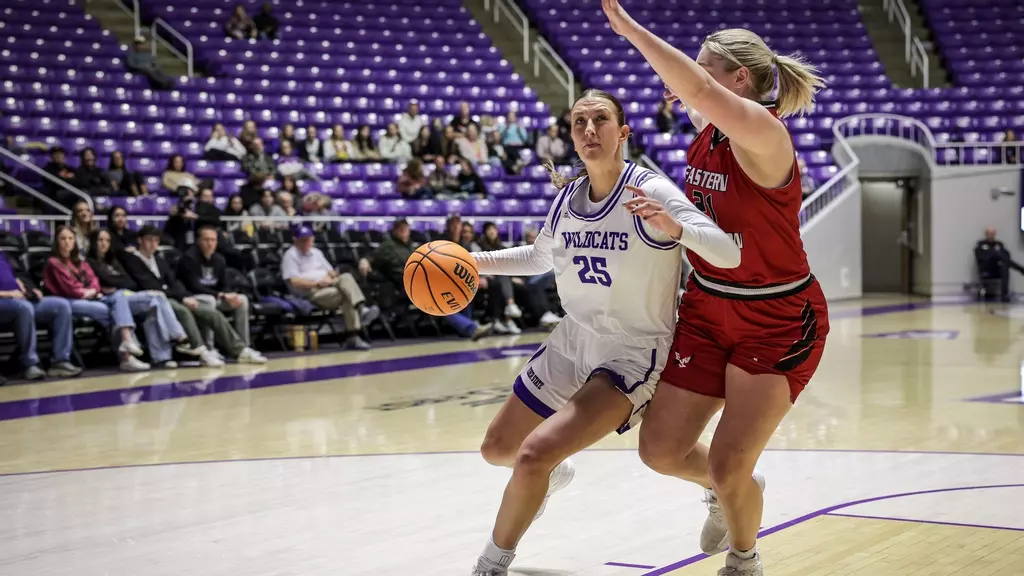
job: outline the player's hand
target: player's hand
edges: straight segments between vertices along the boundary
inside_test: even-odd
[[[625,35],[629,29],[635,22],[626,11],[622,8],[617,0],[602,0],[602,8],[606,16],[613,31],[620,35]]]
[[[625,208],[635,215],[639,217],[654,228],[666,234],[674,240],[680,240],[683,231],[682,224],[669,214],[660,202],[647,196],[641,188],[627,185],[626,188],[633,193],[634,197],[624,203]]]

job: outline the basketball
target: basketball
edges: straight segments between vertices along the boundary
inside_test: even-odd
[[[470,253],[459,245],[449,241],[433,241],[422,245],[408,258],[404,270],[404,286],[407,294],[412,302],[419,310],[434,316],[447,316],[463,310],[473,299],[477,290],[479,277],[477,266]]]

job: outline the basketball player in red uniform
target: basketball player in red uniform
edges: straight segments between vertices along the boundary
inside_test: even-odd
[[[688,151],[685,194],[742,247],[740,267],[719,270],[688,250],[693,270],[682,301],[672,351],[640,431],[640,456],[653,470],[698,483],[705,487],[710,513],[701,537],[701,547],[709,555],[730,548],[719,576],[761,576],[763,572],[755,544],[763,509],[763,479],[753,471],[760,454],[819,364],[829,326],[826,303],[822,291],[810,271],[800,237],[798,217],[802,197],[793,139],[779,117],[808,110],[823,81],[801,59],[775,54],[756,34],[742,29],[720,30],[707,37],[695,62],[635,22],[615,0],[601,0],[613,30],[631,41],[666,84],[666,96],[683,104],[700,132]],[[709,449],[697,440],[714,414],[725,407]],[[777,101],[766,101],[776,88]]]

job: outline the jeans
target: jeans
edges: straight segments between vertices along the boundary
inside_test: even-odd
[[[187,337],[183,327],[178,321],[165,295],[154,295],[147,292],[136,292],[134,293],[125,293],[125,298],[132,313],[146,315],[143,326],[146,335],[149,354],[153,362],[160,363],[173,359],[173,348],[171,344]]]
[[[444,319],[461,337],[471,337],[476,331],[478,327],[477,323],[472,318],[472,306],[467,306],[465,309],[456,314],[445,316]]]
[[[250,315],[250,304],[247,296],[239,294],[241,301],[240,306],[236,309],[231,308],[231,306],[225,302],[218,302],[214,296],[204,295],[197,295],[193,296],[200,302],[200,307],[204,307],[210,310],[218,310],[227,314],[229,313],[233,315],[235,330],[248,347],[250,344],[250,329],[249,325]]]
[[[38,302],[21,299],[0,298],[0,324],[9,324],[13,325],[18,348],[21,354],[21,365],[26,369],[40,363],[36,348],[36,322],[48,324],[52,343],[51,363],[70,361],[72,347],[73,331],[71,306],[67,300],[57,297],[45,297]]]

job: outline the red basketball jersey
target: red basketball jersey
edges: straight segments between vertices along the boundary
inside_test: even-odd
[[[743,171],[733,153],[729,139],[713,125],[708,124],[692,143],[688,151],[685,187],[686,196],[724,231],[730,234],[741,249],[741,264],[735,269],[719,269],[709,264],[692,251],[686,251],[689,261],[699,276],[739,286],[760,287],[785,284],[808,278],[810,271],[800,235],[798,214],[802,203],[801,175],[794,158],[791,181],[783,187],[769,190],[753,182]],[[775,103],[766,103],[774,111]]]

